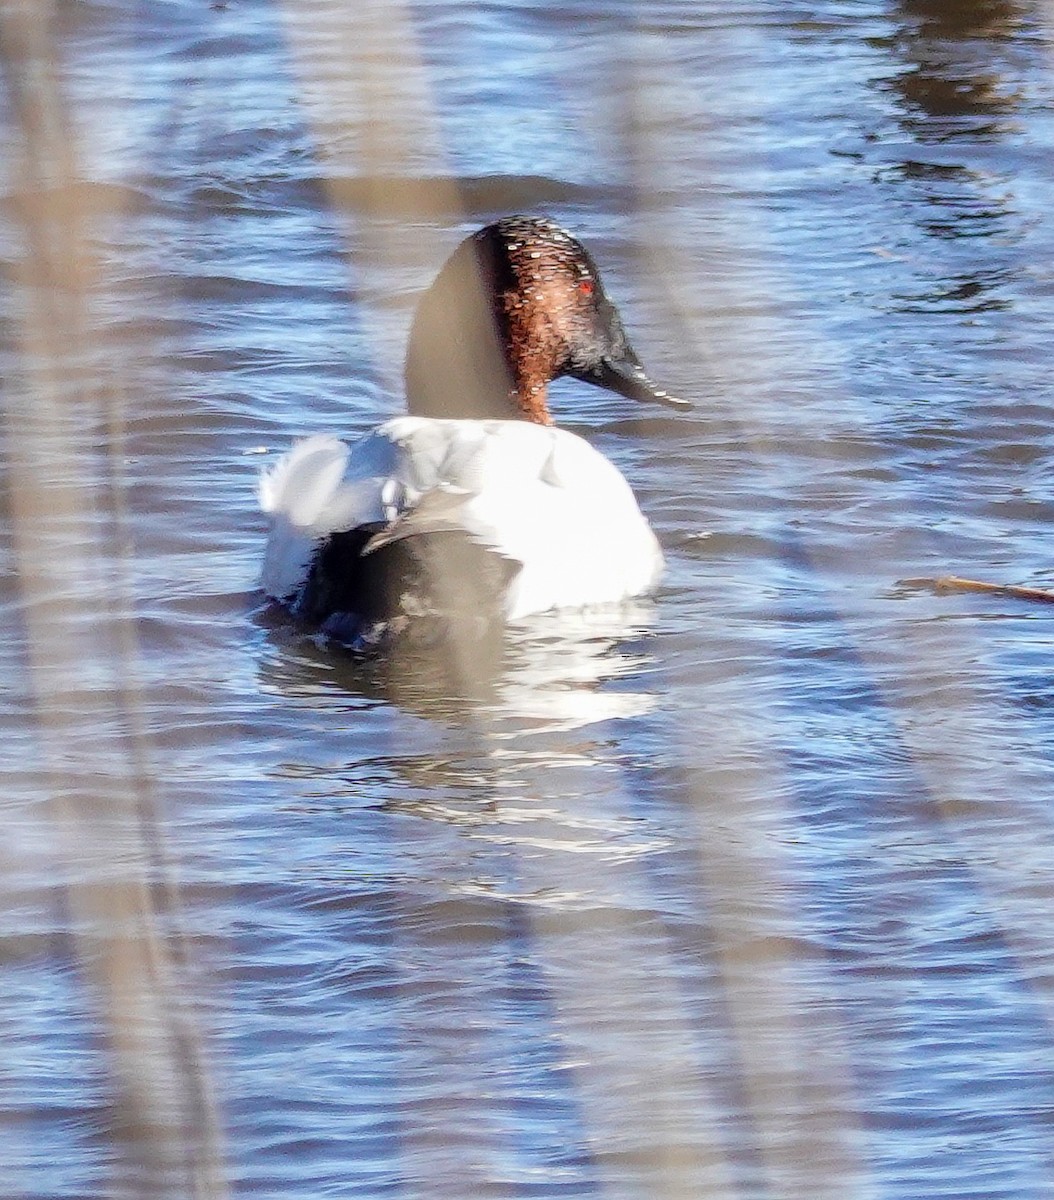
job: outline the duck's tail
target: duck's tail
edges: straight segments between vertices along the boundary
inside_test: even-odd
[[[286,604],[293,601],[305,582],[321,535],[326,533],[329,516],[347,466],[349,447],[334,436],[318,435],[300,441],[274,464],[261,472],[256,489],[260,508],[271,517],[271,528],[265,553],[261,581],[266,594]]]
[[[330,435],[316,435],[299,441],[275,463],[261,471],[258,483],[258,498],[261,509],[272,516],[283,514],[296,525],[305,528],[314,526],[330,504],[339,487],[347,466],[349,447],[339,439]]]

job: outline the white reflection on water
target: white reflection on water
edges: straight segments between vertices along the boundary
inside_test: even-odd
[[[649,689],[656,681],[645,674],[652,663],[646,638],[655,616],[652,604],[641,603],[610,612],[556,613],[515,630],[508,646],[505,667],[498,687],[499,705],[494,717],[499,725],[509,720],[515,730],[528,721],[536,731],[568,731],[599,722],[643,716],[654,708],[657,699]],[[636,648],[627,645],[631,638]]]

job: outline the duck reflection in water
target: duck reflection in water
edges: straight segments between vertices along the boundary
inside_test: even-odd
[[[507,630],[489,625],[486,637],[452,646],[447,640],[437,647],[405,639],[395,640],[386,655],[366,657],[344,653],[330,642],[291,627],[268,608],[257,613],[257,622],[266,628],[274,652],[261,657],[260,677],[263,690],[318,704],[363,699],[395,703],[401,710],[458,728],[472,721],[499,738],[507,722],[513,731],[565,732],[605,721],[641,716],[655,708],[655,695],[640,682],[652,662],[646,645],[655,617],[654,603],[643,599],[607,612],[560,612],[526,620]]]

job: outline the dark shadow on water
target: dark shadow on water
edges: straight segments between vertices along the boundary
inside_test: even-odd
[[[1010,279],[1007,271],[978,272],[937,280],[931,287],[916,292],[897,294],[898,310],[902,312],[946,312],[958,314],[976,314],[1007,309],[1010,305],[1008,301],[999,297],[996,290]]]

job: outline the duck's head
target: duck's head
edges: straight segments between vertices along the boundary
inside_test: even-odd
[[[547,217],[510,216],[483,228],[459,244],[420,303],[411,328],[406,365],[407,402],[411,413],[429,417],[517,418],[552,424],[547,402],[547,385],[558,376],[570,376],[632,398],[686,409],[690,404],[660,389],[649,379],[630,344],[617,310],[606,294],[593,258],[575,238]]]

